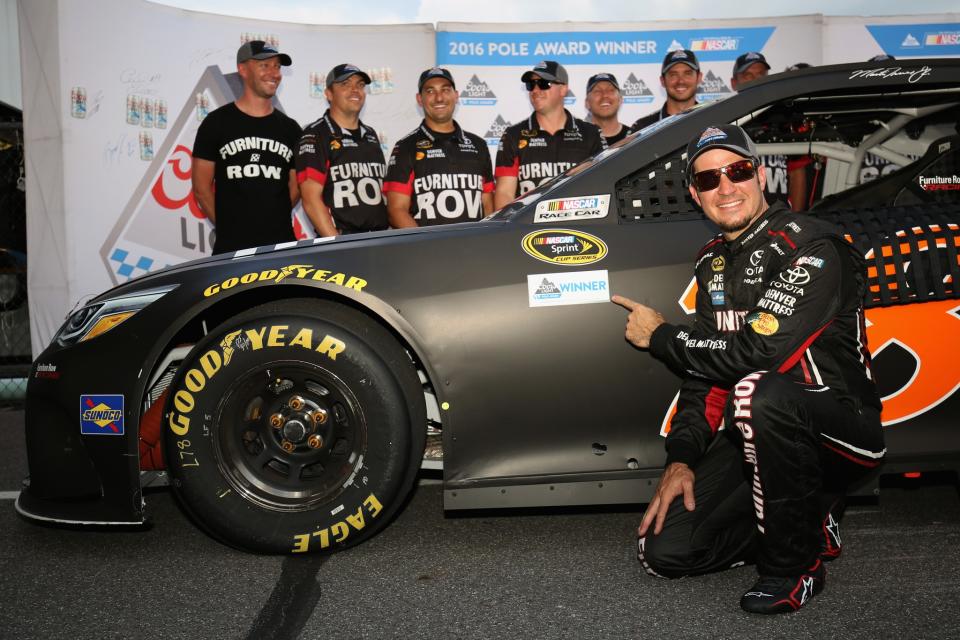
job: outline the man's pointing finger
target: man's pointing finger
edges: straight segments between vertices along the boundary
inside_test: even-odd
[[[630,311],[633,311],[640,304],[630,299],[619,295],[613,295],[611,298],[611,302],[619,305]]]

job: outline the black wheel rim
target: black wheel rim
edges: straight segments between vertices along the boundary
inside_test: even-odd
[[[248,500],[266,508],[278,511],[303,511],[336,498],[345,488],[358,481],[367,444],[367,426],[360,403],[347,385],[333,373],[312,363],[297,361],[279,361],[251,369],[236,379],[226,391],[213,419],[213,441],[218,464],[231,489]]]

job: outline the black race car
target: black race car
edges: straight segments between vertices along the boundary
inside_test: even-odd
[[[441,434],[445,509],[645,502],[651,496],[664,460],[663,441],[680,381],[663,366],[623,340],[624,311],[608,301],[612,292],[648,303],[676,321],[693,312],[693,259],[715,231],[692,203],[683,180],[685,143],[710,124],[737,122],[749,131],[767,157],[769,180],[803,182],[804,206],[841,224],[869,261],[868,334],[884,403],[889,472],[958,467],[960,354],[957,278],[960,240],[960,60],[913,60],[820,67],[771,76],[731,97],[661,121],[532,191],[481,223],[360,235],[252,249],[159,271],[114,288],[73,312],[34,365],[28,389],[26,427],[30,475],[16,507],[27,518],[69,523],[140,525],[148,518],[142,488],[163,471],[187,512],[210,533],[229,544],[260,552],[316,552],[358,543],[382,528],[402,505],[422,464],[427,430]]]

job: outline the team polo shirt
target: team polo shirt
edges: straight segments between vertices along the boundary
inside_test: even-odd
[[[382,184],[385,173],[384,157],[376,131],[360,122],[358,130],[344,130],[331,118],[329,108],[324,116],[307,127],[300,139],[296,156],[297,180],[301,184],[310,178],[323,186],[322,197],[324,203],[329,209],[339,232],[345,234],[386,229],[388,225],[387,212],[382,193]]]
[[[455,131],[447,133],[435,132],[423,122],[418,128],[396,143],[389,160],[383,191],[401,193],[411,196],[410,213],[420,226],[426,226],[483,219],[482,193],[491,193],[494,189],[490,156],[485,141],[478,136],[464,131],[454,121]]]
[[[552,134],[540,130],[535,112],[526,120],[507,128],[501,138],[496,158],[495,177],[510,176],[518,178],[518,190],[514,197],[524,194],[606,148],[606,144],[597,126],[575,118],[565,109],[566,117],[565,127]]]

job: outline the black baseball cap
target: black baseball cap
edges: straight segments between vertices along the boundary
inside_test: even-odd
[[[609,82],[615,87],[617,91],[621,91],[616,77],[613,74],[605,72],[601,72],[590,77],[587,82],[586,91],[588,94],[596,84],[600,82]]]
[[[762,53],[753,51],[745,53],[739,56],[735,61],[733,69],[733,75],[736,76],[744,71],[753,64],[758,63],[762,64],[769,70],[771,67]]]
[[[289,66],[293,63],[289,55],[280,52],[270,44],[260,40],[252,40],[245,43],[238,49],[236,59],[237,64],[253,59],[258,60],[263,60],[275,57],[279,58],[281,66]]]
[[[703,130],[687,144],[687,173],[688,177],[692,175],[694,162],[697,157],[706,151],[718,148],[726,149],[744,157],[756,160],[758,154],[755,144],[746,132],[740,127],[736,125],[719,125],[707,127]]]
[[[371,84],[371,79],[369,75],[354,65],[344,63],[336,66],[329,72],[326,78],[326,87],[329,88],[335,83],[339,83],[348,79],[354,75],[359,75],[367,85]]]
[[[532,75],[536,75],[545,80],[559,84],[568,84],[568,75],[566,69],[559,63],[555,61],[541,61],[535,65],[532,69],[525,72],[521,78],[521,82],[526,82]]]
[[[677,64],[686,64],[698,73],[700,70],[699,64],[695,55],[691,50],[682,49],[678,49],[667,53],[664,59],[661,68],[661,76],[665,75],[668,70]]]
[[[437,67],[433,67],[421,73],[418,82],[418,93],[422,91],[424,84],[429,80],[433,78],[443,78],[447,80],[454,89],[456,89],[454,80],[450,71],[444,68]]]
[[[887,61],[896,60],[895,56],[887,54],[876,54],[866,61],[869,62],[883,62]]]
[[[789,66],[784,70],[787,72],[791,72],[798,71],[802,69],[810,68],[812,65],[808,63],[804,62],[799,62]]]

